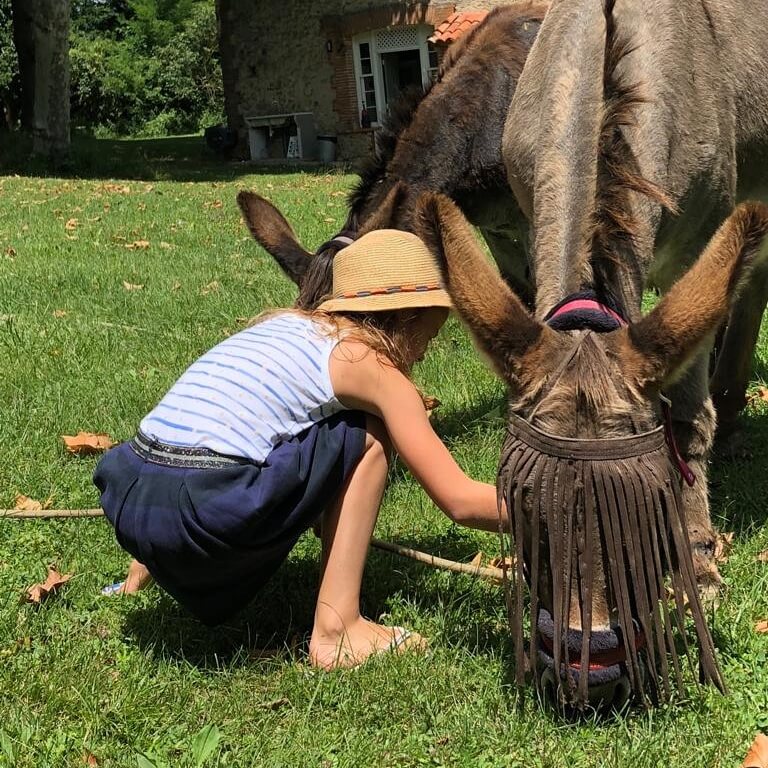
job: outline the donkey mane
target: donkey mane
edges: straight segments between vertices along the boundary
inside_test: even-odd
[[[394,155],[398,140],[405,129],[409,126],[418,107],[434,86],[431,83],[424,88],[413,86],[404,90],[394,102],[376,134],[374,155],[364,161],[359,171],[359,180],[349,194],[348,201],[350,212],[346,228],[353,229],[351,225],[356,219],[363,205],[370,195],[375,184],[384,177],[387,165]]]
[[[435,87],[439,87],[445,78],[479,37],[489,30],[489,34],[496,34],[495,21],[500,17],[509,16],[511,21],[528,18],[540,22],[545,13],[545,4],[537,0],[494,8],[483,20],[447,49],[439,70],[437,80],[423,88],[413,87],[404,90],[394,102],[376,134],[374,155],[365,161],[359,171],[359,180],[348,196],[349,214],[345,229],[357,229],[359,215],[377,183],[385,177],[387,167],[395,155],[398,143],[403,133],[411,124],[420,105]],[[521,71],[528,52],[521,41],[509,43],[513,49],[512,60],[519,60],[519,70]],[[506,185],[506,176],[497,180],[500,185]],[[482,179],[474,182],[483,187]]]
[[[441,64],[438,76],[438,83],[471,45],[475,39],[484,29],[486,25],[492,25],[496,17],[506,13],[510,12],[509,6],[503,6],[492,9],[488,14],[480,23],[473,26],[468,33],[464,35],[448,47]],[[513,10],[516,16],[519,12],[516,7]]]
[[[639,234],[638,223],[632,213],[632,193],[639,193],[666,208],[673,214],[678,213],[678,208],[668,193],[657,184],[643,177],[636,157],[623,132],[623,128],[634,125],[636,108],[647,101],[643,94],[642,82],[629,83],[618,72],[619,65],[635,48],[626,37],[618,34],[613,13],[616,0],[606,0],[605,9],[606,31],[603,82],[603,112],[600,131],[596,198],[592,244],[598,283],[606,284],[598,278],[619,261],[621,252],[634,245]]]

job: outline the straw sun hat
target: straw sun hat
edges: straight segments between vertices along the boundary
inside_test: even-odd
[[[444,288],[439,271],[430,252],[422,240],[412,233],[389,229],[371,231],[337,253],[333,263],[333,287],[331,297],[319,305],[318,310],[330,312],[367,312],[426,307],[452,307],[451,300]]]

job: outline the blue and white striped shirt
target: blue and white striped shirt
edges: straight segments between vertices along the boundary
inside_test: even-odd
[[[150,413],[141,422],[140,429],[148,437],[172,446],[204,447],[222,454],[263,461],[275,446],[345,408],[334,396],[328,368],[330,354],[340,339],[306,318],[295,314],[286,313],[274,316],[236,334],[217,345],[191,365]]]

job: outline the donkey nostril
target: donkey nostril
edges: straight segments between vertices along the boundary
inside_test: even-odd
[[[616,682],[614,691],[613,700],[611,704],[612,708],[618,711],[624,708],[627,704],[630,698],[631,692],[630,680],[623,674]]]

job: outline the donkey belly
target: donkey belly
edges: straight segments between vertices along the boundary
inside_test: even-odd
[[[751,144],[740,151],[738,174],[737,195],[738,201],[751,200],[759,200],[768,203],[768,136],[765,141]]]

